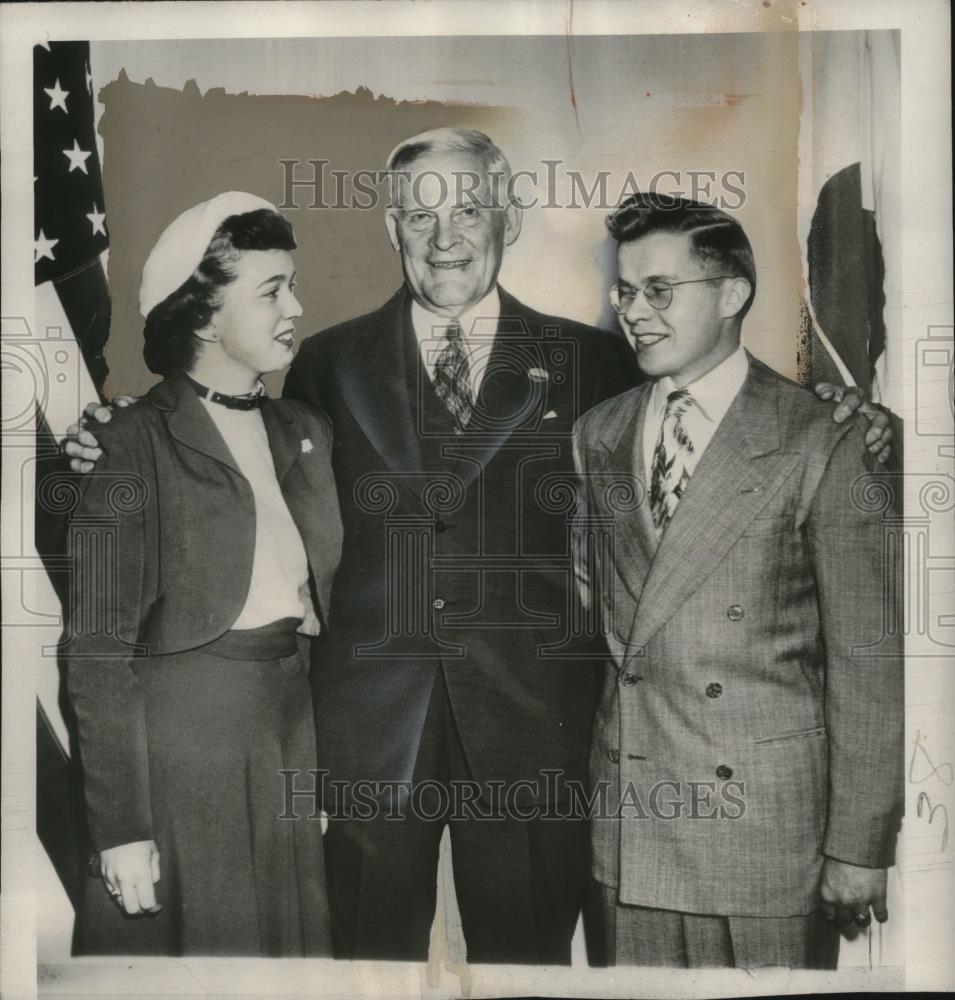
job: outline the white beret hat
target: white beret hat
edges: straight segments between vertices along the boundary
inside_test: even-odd
[[[232,216],[263,209],[278,211],[273,204],[257,196],[243,192],[226,192],[185,211],[166,227],[155,244],[144,265],[139,294],[139,308],[144,319],[153,308],[187,281],[201,261],[216,231],[226,219]]]

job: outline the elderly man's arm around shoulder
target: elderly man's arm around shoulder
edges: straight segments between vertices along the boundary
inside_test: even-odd
[[[829,741],[829,810],[823,850],[825,860],[820,888],[823,915],[844,925],[854,920],[860,926],[868,925],[870,905],[878,921],[886,920],[886,868],[893,863],[895,841],[901,808],[904,710],[902,639],[892,628],[890,606],[899,591],[898,568],[884,542],[884,517],[889,505],[889,485],[875,458],[863,455],[862,440],[865,429],[856,424],[838,438],[819,480],[806,525],[817,586],[826,660],[825,712]]]

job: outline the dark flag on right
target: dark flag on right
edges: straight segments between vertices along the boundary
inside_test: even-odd
[[[799,143],[798,220],[804,271],[802,330],[799,355],[799,378],[808,383],[823,381],[857,386],[897,415],[901,413],[901,365],[896,353],[901,343],[900,128],[900,73],[899,34],[895,31],[803,33],[799,38],[802,111]],[[897,458],[902,438],[897,434],[893,445]]]

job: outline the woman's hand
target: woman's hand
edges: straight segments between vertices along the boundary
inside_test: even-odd
[[[161,909],[161,905],[157,903],[153,886],[160,878],[160,857],[158,849],[153,839],[120,845],[100,852],[100,864],[102,877],[108,892],[127,914],[133,915],[145,912],[156,913]]]

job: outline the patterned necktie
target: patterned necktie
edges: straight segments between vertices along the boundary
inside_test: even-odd
[[[669,394],[663,421],[653,455],[650,494],[650,506],[654,524],[659,535],[662,535],[673,515],[677,505],[685,492],[697,458],[693,445],[681,420],[695,401],[687,390],[682,389]]]
[[[455,422],[454,432],[459,435],[463,433],[472,414],[472,406],[470,366],[463,342],[461,326],[455,321],[446,328],[446,342],[435,362],[434,388],[439,398],[449,411]]]

